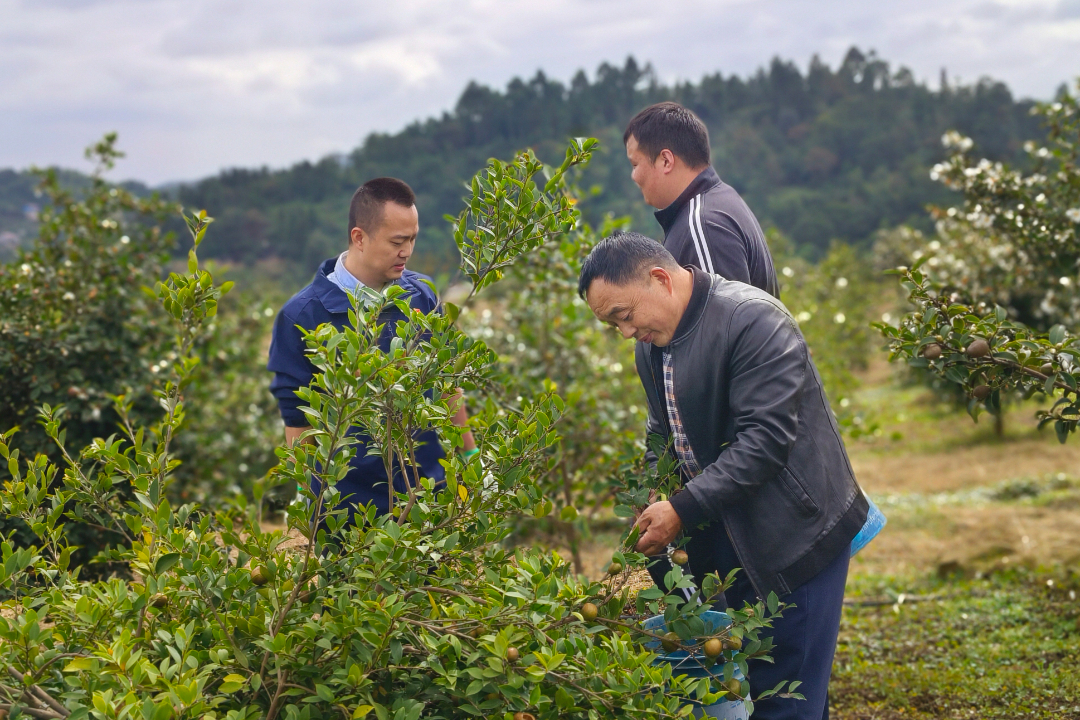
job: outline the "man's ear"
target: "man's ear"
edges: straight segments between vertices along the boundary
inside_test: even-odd
[[[667,269],[658,266],[650,269],[650,278],[660,284],[668,294],[674,293],[674,286],[671,274]]]
[[[654,163],[655,167],[666,175],[675,169],[675,164],[676,158],[670,149],[662,149]]]
[[[364,248],[364,243],[367,238],[362,228],[358,227],[354,227],[350,232],[350,246],[355,245],[362,252]]]

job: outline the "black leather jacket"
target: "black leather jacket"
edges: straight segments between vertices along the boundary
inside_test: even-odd
[[[772,590],[783,596],[815,576],[841,552],[845,552],[867,518],[868,504],[858,485],[817,372],[797,324],[780,301],[760,289],[694,269],[694,292],[667,351],[671,353],[676,403],[690,447],[702,472],[670,499],[688,534],[714,531],[722,525],[757,594],[763,598]],[[664,396],[661,349],[638,342],[635,361],[648,398],[648,431],[667,439],[670,435]]]

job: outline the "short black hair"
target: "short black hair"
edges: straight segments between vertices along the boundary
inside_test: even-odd
[[[624,146],[628,143],[629,138],[633,136],[642,152],[653,161],[666,148],[693,169],[711,164],[711,152],[707,127],[692,111],[677,103],[668,101],[655,104],[639,112],[630,122],[623,136]]]
[[[679,267],[675,259],[665,247],[655,240],[635,232],[618,232],[599,242],[591,251],[583,263],[579,276],[578,291],[580,297],[584,298],[592,283],[599,278],[616,285],[626,285],[640,276],[644,268],[661,267],[672,269]]]
[[[350,239],[353,228],[359,227],[369,233],[374,231],[382,221],[385,203],[392,202],[407,208],[415,205],[416,199],[415,194],[409,185],[400,179],[389,177],[379,177],[366,182],[355,191],[350,203],[348,232]]]

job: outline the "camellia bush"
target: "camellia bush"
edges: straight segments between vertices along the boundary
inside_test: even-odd
[[[460,309],[448,304],[443,313],[413,313],[397,288],[355,300],[349,328],[320,327],[306,334],[310,356],[319,371],[310,388],[300,390],[311,425],[304,442],[278,449],[277,477],[289,485],[320,488],[288,508],[288,532],[262,530],[254,508],[216,508],[170,502],[169,486],[178,463],[173,451],[188,411],[185,401],[201,360],[196,352],[229,284],[218,286],[196,257],[210,220],[201,212],[187,218],[194,240],[186,274],[172,273],[155,293],[176,328],[175,359],[155,392],[163,415],[149,426],[133,422],[127,397],[115,398],[120,430],[53,464],[46,456],[23,457],[11,446],[15,430],[3,432],[0,450],[11,476],[1,494],[4,512],[24,520],[39,543],[19,549],[5,538],[0,569],[0,710],[10,717],[61,718],[421,718],[686,717],[690,699],[709,704],[725,696],[753,703],[734,671],[769,650],[760,634],[783,606],[774,598],[734,613],[734,624],[709,637],[702,619],[710,596],[686,601],[654,592],[631,605],[624,581],[646,558],[620,550],[604,582],[584,582],[555,553],[503,545],[519,514],[551,510],[535,479],[550,471],[556,423],[566,404],[552,389],[524,399],[514,408],[490,405],[475,417],[480,456],[446,459],[447,480],[439,486],[410,472],[416,432],[433,427],[452,439],[451,405],[456,388],[482,392],[497,377],[495,353],[457,328]],[[455,224],[456,240],[475,295],[521,258],[575,226],[579,216],[561,189],[566,170],[589,159],[592,141],[574,141],[561,167],[545,168],[528,152],[507,163],[492,161],[473,181],[469,204]],[[392,513],[377,517],[374,507],[357,509],[350,522],[336,487],[356,450],[353,427],[365,430],[385,465],[406,467],[407,491],[390,495]],[[98,556],[126,569],[105,580],[84,580],[65,531],[71,522],[91,524],[122,539]],[[641,643],[651,640],[716,659],[719,669],[712,678],[677,677]],[[60,407],[42,407],[42,427],[60,448],[66,447]],[[383,311],[393,305],[405,312],[386,353],[379,348]],[[664,612],[670,630],[661,637],[642,630],[634,611]],[[690,581],[676,566],[670,584],[685,588]],[[722,591],[727,581],[713,577],[703,595]],[[785,683],[763,696],[796,689]]]
[[[950,151],[948,159],[934,168],[933,177],[964,193],[963,205],[939,214],[939,234],[910,266],[895,270],[915,309],[896,324],[876,324],[890,345],[892,359],[905,359],[912,367],[923,368],[963,388],[969,397],[968,408],[974,418],[983,409],[999,414],[1003,398],[1011,393],[1027,398],[1037,393],[1053,400],[1052,406],[1036,414],[1040,426],[1052,425],[1062,443],[1080,422],[1078,383],[1080,379],[1080,343],[1067,327],[1075,324],[1080,300],[1075,291],[1080,275],[1080,110],[1076,95],[1063,92],[1055,102],[1037,105],[1033,110],[1045,118],[1048,130],[1046,144],[1027,143],[1034,170],[1028,173],[986,160],[971,159],[972,141],[952,132],[943,138]]]
[[[75,454],[95,439],[112,433],[120,420],[112,398],[124,395],[128,422],[144,426],[160,418],[162,410],[153,391],[178,359],[169,317],[154,294],[139,290],[160,281],[176,242],[166,228],[180,206],[156,194],[143,198],[105,179],[121,157],[115,134],[108,134],[85,152],[95,167],[86,186],[64,187],[56,170],[40,171],[40,191],[45,198],[38,235],[31,248],[0,268],[0,430],[20,426],[11,443],[27,458],[42,453],[54,462],[62,462],[62,450]],[[264,364],[264,342],[274,315],[263,298],[234,294],[225,300],[229,313],[210,319],[199,334],[197,351],[202,358],[188,392],[189,408],[184,431],[171,448],[181,463],[169,488],[174,500],[203,500],[210,497],[251,493],[258,478],[278,462],[273,452],[280,438],[280,421],[261,372],[251,372]],[[102,548],[121,539],[116,533],[70,524],[67,537],[77,548],[73,560],[81,565]],[[41,405],[63,406],[64,448],[59,448],[36,420]],[[0,531],[7,537],[13,529],[17,547],[34,542],[31,532],[20,522],[0,518]],[[108,574],[112,568],[104,564],[83,569]],[[6,466],[0,465],[0,482],[10,479]]]
[[[769,230],[768,237],[780,285],[782,301],[796,319],[810,349],[842,432],[850,438],[872,437],[881,431],[873,408],[862,407],[856,400],[855,394],[860,385],[857,373],[865,369],[873,351],[874,332],[870,325],[880,311],[880,284],[874,280],[870,264],[851,246],[838,242],[831,245],[827,253],[815,264],[797,255],[790,241],[776,230]]]
[[[616,478],[626,459],[640,453],[639,440],[645,419],[644,397],[634,367],[633,347],[599,321],[577,295],[577,280],[582,262],[599,239],[613,233],[620,223],[610,220],[597,231],[584,224],[522,258],[512,269],[512,288],[501,301],[468,316],[465,329],[484,340],[500,357],[503,387],[508,397],[533,395],[554,386],[567,406],[557,425],[558,437],[548,451],[553,455],[550,469],[536,480],[554,508],[540,520],[566,544],[577,572],[584,572],[579,543],[588,536],[601,511],[612,506],[617,489]]]

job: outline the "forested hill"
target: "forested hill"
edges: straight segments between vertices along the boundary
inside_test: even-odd
[[[916,82],[908,69],[892,70],[887,62],[853,48],[836,70],[815,59],[804,74],[795,64],[777,59],[748,79],[717,73],[676,86],[659,84],[650,66],[628,59],[622,67],[603,64],[591,79],[581,71],[566,85],[539,72],[529,80],[514,79],[502,92],[470,82],[451,113],[412,124],[396,134],[372,134],[351,154],[298,164],[286,170],[234,169],[178,189],[184,205],[204,207],[217,218],[208,250],[221,257],[248,262],[275,254],[308,271],[319,261],[343,249],[348,199],[357,185],[371,177],[390,174],[406,180],[417,190],[422,229],[417,265],[432,272],[450,268],[457,261],[443,214],[459,212],[464,182],[491,156],[505,157],[524,146],[532,147],[543,160],[559,162],[567,136],[593,135],[601,139],[602,151],[583,176],[582,187],[596,190],[582,205],[594,221],[606,212],[632,216],[635,228],[656,236],[660,231],[630,178],[620,137],[630,116],[649,103],[672,98],[694,109],[710,127],[714,164],[721,177],[739,190],[764,224],[775,224],[811,256],[834,239],[865,246],[877,229],[905,222],[926,226],[925,205],[948,200],[942,188],[928,180],[929,167],[942,157],[941,135],[953,127],[975,138],[978,152],[993,158],[1018,161],[1023,140],[1041,133],[1029,112],[1030,102],[1015,101],[1005,84],[985,80],[970,86],[933,88]]]

